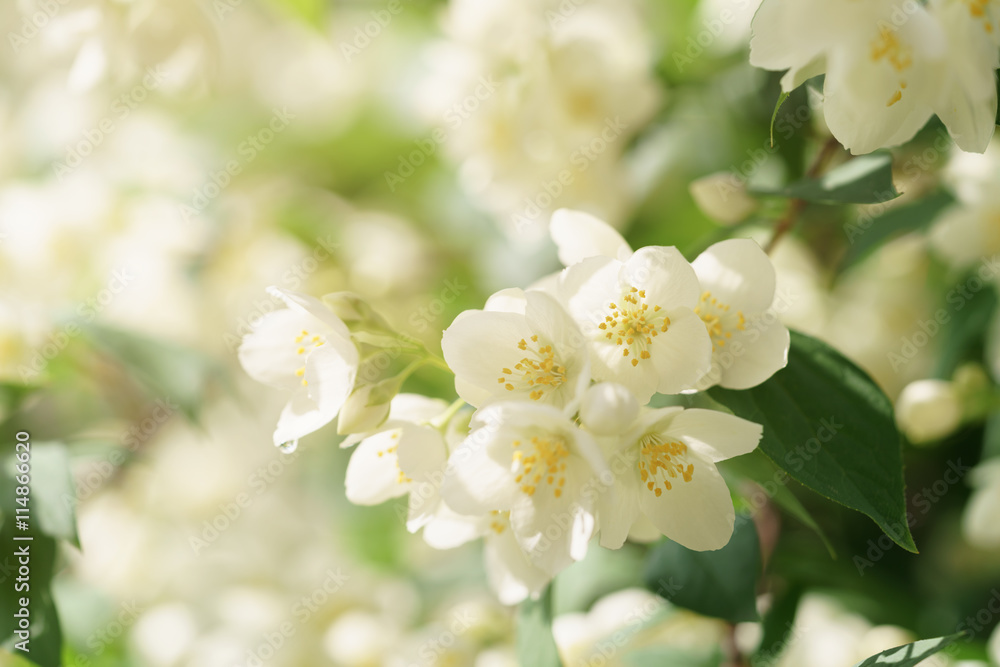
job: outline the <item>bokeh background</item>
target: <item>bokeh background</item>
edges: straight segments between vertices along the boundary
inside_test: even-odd
[[[817,96],[800,88],[777,115],[773,148],[768,130],[779,89],[776,74],[755,70],[746,62],[754,0],[7,0],[0,5],[0,421],[5,444],[27,429],[36,443],[59,443],[72,475],[51,491],[66,503],[76,499],[78,546],[62,543],[51,583],[65,641],[64,664],[78,666],[218,667],[231,665],[515,665],[515,611],[498,604],[484,582],[480,550],[476,544],[442,553],[406,533],[396,505],[352,507],[343,495],[346,456],[332,427],[305,438],[293,454],[279,453],[270,442],[284,397],[247,379],[236,362],[238,340],[265,313],[276,308],[268,284],[316,295],[350,289],[366,298],[400,330],[438,350],[441,329],[500,287],[525,286],[558,267],[545,225],[554,208],[581,208],[620,228],[632,245],[676,245],[692,260],[704,246],[733,234],[766,241],[785,202],[720,196],[719,180],[691,182],[721,172],[727,184],[780,184],[799,176],[827,137]],[[775,627],[727,624],[687,613],[641,590],[641,547],[612,552],[594,548],[555,583],[555,637],[564,661],[588,655],[595,641],[640,615],[644,630],[629,636],[640,657],[611,656],[609,664],[641,664],[641,648],[672,645],[690,656],[687,665],[720,665],[729,643],[757,653],[754,664],[847,667],[875,652],[920,637],[952,633],[968,616],[979,620],[961,659],[988,662],[987,641],[1000,616],[1000,492],[996,465],[978,464],[1000,453],[995,377],[1000,377],[995,280],[970,281],[984,252],[999,251],[1000,153],[960,154],[934,120],[912,143],[894,151],[895,180],[904,197],[868,207],[808,206],[800,224],[772,253],[788,325],[830,342],[875,377],[891,397],[925,377],[950,381],[979,402],[965,406],[963,424],[932,446],[906,446],[914,534],[922,554],[879,545],[878,527],[796,487],[834,549],[769,503],[756,514],[767,563],[762,608],[782,607]],[[452,378],[432,367],[417,372],[406,389],[453,399]],[[950,463],[965,467],[959,481],[943,483]],[[733,486],[746,505],[753,488]],[[0,664],[27,664],[1,653]]]

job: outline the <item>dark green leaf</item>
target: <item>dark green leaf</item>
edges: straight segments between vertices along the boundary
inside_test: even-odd
[[[895,667],[912,667],[966,636],[963,632],[952,635],[919,641],[895,648],[886,650],[859,663],[854,667],[874,667],[878,665],[891,665]]]
[[[14,528],[14,522],[6,517],[0,531],[0,544],[4,544],[5,552],[0,560],[0,578],[5,589],[0,598],[0,648],[20,656],[41,667],[59,667],[62,648],[62,635],[58,617],[50,589],[57,553],[57,544],[55,539],[45,536],[37,531],[23,532]],[[19,563],[13,552],[22,545],[29,545],[30,563],[30,589],[26,591],[15,591],[14,587],[17,582]],[[18,619],[13,615],[21,611],[20,601],[23,597],[28,600],[28,652],[19,651],[15,645],[25,639],[16,635]],[[33,537],[30,541],[14,541],[14,537]]]
[[[777,663],[780,656],[787,644],[792,630],[795,617],[803,592],[802,586],[793,585],[774,597],[776,599],[762,621],[763,635],[759,647],[754,655],[753,664],[773,665]]]
[[[995,457],[1000,457],[1000,412],[990,416],[986,421],[984,432],[984,440],[982,454],[982,460]]]
[[[669,540],[663,540],[650,551],[644,573],[646,586],[672,603],[704,615],[721,618],[734,622],[756,620],[756,584],[761,568],[759,539],[752,520],[740,514],[736,520],[732,537],[726,546],[716,551],[693,551]]]
[[[779,468],[758,449],[748,454],[721,462],[719,466],[724,475],[735,475],[755,482],[769,498],[816,533],[832,557],[836,555],[832,545],[823,531],[788,486],[788,474]],[[750,498],[752,505],[756,508],[755,498]]]
[[[934,375],[939,378],[950,379],[957,368],[965,361],[978,361],[982,359],[987,335],[993,316],[997,309],[998,299],[994,289],[981,289],[974,293],[969,286],[970,277],[966,276],[959,286],[946,293],[946,307],[949,317],[941,327],[941,334],[938,346],[938,356]],[[968,298],[962,294],[963,290],[972,297]],[[933,322],[936,318],[927,318]]]
[[[852,159],[817,178],[806,178],[778,189],[760,188],[749,188],[752,194],[787,197],[818,203],[843,204],[869,204],[886,202],[900,196],[892,181],[892,155],[883,152],[866,155]]]
[[[537,601],[529,599],[521,604],[518,616],[516,645],[520,664],[541,667],[561,667],[561,663],[552,633],[551,587],[548,587]]]
[[[840,265],[841,270],[859,261],[885,242],[902,234],[928,227],[948,205],[954,202],[954,198],[947,192],[942,191],[921,198],[914,203],[892,208],[883,214],[873,218],[868,216],[866,212],[858,213],[852,221],[844,227],[850,245]]]
[[[917,552],[907,522],[901,445],[902,439],[896,427],[890,400],[866,373],[828,345],[798,332],[792,332],[788,366],[760,385],[749,390],[733,391],[716,387],[710,390],[712,396],[739,416],[763,425],[762,451],[793,478],[824,496],[867,515],[898,544],[909,551]]]

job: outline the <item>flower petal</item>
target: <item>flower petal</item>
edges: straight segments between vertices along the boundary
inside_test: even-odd
[[[441,489],[442,498],[453,511],[462,514],[484,514],[490,511],[502,511],[511,509],[520,494],[511,469],[512,442],[515,438],[513,434],[496,426],[485,426],[474,431],[454,451],[450,457]]]
[[[697,451],[700,455],[713,462],[721,461],[751,452],[756,448],[762,436],[762,426],[735,416],[713,410],[691,408],[678,413],[671,418],[669,424],[661,433],[667,438],[680,440]]]
[[[748,315],[761,312],[769,308],[773,303],[776,281],[776,272],[769,258],[755,241],[748,239],[730,239],[711,245],[692,264],[703,291],[707,291],[718,300]]]
[[[530,596],[536,595],[547,585],[551,578],[545,572],[534,566],[522,551],[511,530],[507,528],[498,534],[488,533],[485,540],[484,555],[484,564],[491,587],[496,593],[501,603],[507,605],[518,604]]]
[[[656,392],[667,394],[676,394],[691,389],[710,370],[712,355],[712,343],[702,319],[689,310],[684,308],[669,312],[671,321],[667,331],[652,339],[650,350],[650,358],[656,371],[658,381]]]
[[[670,539],[692,550],[702,551],[719,549],[726,545],[731,537],[735,519],[735,512],[729,490],[714,464],[700,458],[689,449],[687,460],[694,468],[690,482],[677,481],[657,498],[654,492],[644,488],[640,490],[640,505],[646,515],[657,528]]]
[[[632,253],[631,248],[621,235],[612,227],[598,218],[584,212],[567,209],[559,209],[553,213],[550,224],[550,234],[558,249],[558,255],[562,264],[568,267],[590,257],[605,256],[624,262]]]
[[[376,505],[407,493],[410,487],[398,464],[397,452],[402,429],[381,432],[363,440],[353,452],[349,461],[345,477],[346,497],[350,502],[360,505]]]
[[[728,348],[733,357],[732,363],[727,368],[720,364],[721,370],[720,386],[731,389],[747,389],[761,384],[778,371],[787,366],[790,337],[789,331],[780,321],[774,313],[766,313],[748,321],[746,330],[735,333]],[[725,353],[719,352],[717,356]]]
[[[300,385],[301,379],[295,372],[304,365],[303,356],[296,353],[298,348],[294,341],[302,330],[314,324],[313,317],[291,309],[282,309],[264,315],[250,333],[244,337],[238,351],[238,358],[245,371],[256,381],[284,389],[294,389]]]
[[[332,332],[344,339],[350,339],[350,333],[346,325],[327,307],[318,298],[272,286],[267,288],[267,292],[272,296],[281,300],[292,310],[309,315],[325,324]]]
[[[675,247],[650,246],[638,249],[622,268],[619,279],[620,286],[625,289],[633,287],[646,291],[646,301],[651,304],[656,304],[668,310],[678,307],[694,308],[697,304],[701,291],[697,276],[691,265]]]

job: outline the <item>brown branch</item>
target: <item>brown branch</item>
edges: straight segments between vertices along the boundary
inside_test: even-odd
[[[765,252],[769,254],[773,251],[778,241],[796,225],[800,215],[808,202],[798,198],[792,198],[789,203],[787,211],[776,223],[773,234],[765,248]],[[807,178],[815,179],[823,172],[829,160],[840,147],[839,142],[831,136],[823,145],[807,169],[806,174]]]

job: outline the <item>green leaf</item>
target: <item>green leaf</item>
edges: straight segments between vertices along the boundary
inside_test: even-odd
[[[552,604],[553,614],[557,615],[588,610],[600,598],[620,590],[633,587],[642,587],[643,583],[641,573],[645,550],[627,542],[621,549],[611,550],[592,544],[584,559],[560,573],[553,583]]]
[[[551,586],[547,588],[538,600],[527,599],[521,604],[518,616],[516,646],[520,664],[541,667],[561,667],[561,663],[552,634]]]
[[[838,269],[842,270],[856,263],[868,255],[875,249],[887,241],[905,233],[928,227],[946,207],[954,202],[954,198],[947,192],[940,191],[924,197],[913,203],[893,208],[881,215],[872,218],[863,213],[858,214],[855,220],[846,225],[845,229],[850,245]]]
[[[136,380],[155,398],[164,398],[176,403],[191,421],[197,421],[209,384],[225,382],[225,372],[217,362],[198,351],[190,348],[102,325],[88,324],[82,328],[93,344],[122,364],[132,378]]]
[[[774,601],[764,618],[762,624],[762,638],[759,647],[755,653],[751,664],[773,665],[777,663],[782,652],[787,647],[794,623],[795,616],[804,591],[800,585],[794,584],[776,596]]]
[[[29,532],[15,531],[13,520],[6,517],[0,530],[0,542],[9,550],[0,561],[4,570],[11,573],[5,576],[4,586],[11,586],[0,598],[0,647],[41,667],[61,667],[62,633],[50,587],[55,567],[57,551],[57,541],[36,531]],[[14,592],[15,573],[20,564],[13,554],[15,549],[28,544],[30,563],[30,591]],[[19,629],[14,615],[22,608],[19,601],[23,598],[28,598],[28,652],[17,651],[15,644],[24,640],[14,632]],[[14,537],[33,537],[30,541],[14,541]]]
[[[900,193],[896,190],[892,180],[892,155],[886,152],[879,152],[854,158],[816,178],[806,178],[780,188],[749,188],[751,194],[778,196],[798,199],[817,203],[840,204],[866,204],[881,203],[897,198]]]
[[[996,413],[987,418],[984,430],[984,441],[981,459],[984,460],[995,457],[1000,457],[1000,413]]]
[[[49,536],[69,541],[79,548],[75,514],[76,500],[76,492],[71,473],[70,458],[66,447],[60,443],[32,443],[31,454],[31,511],[40,531]]]
[[[818,524],[787,485],[788,481],[788,474],[779,468],[758,449],[750,453],[721,462],[718,466],[724,475],[735,475],[752,481],[761,487],[762,491],[773,501],[816,533],[832,557],[836,557],[832,544]]]
[[[961,639],[966,637],[965,633],[958,633],[952,635],[930,639],[922,640],[884,651],[857,664],[853,667],[874,667],[878,665],[891,665],[895,667],[913,667],[922,661]]]
[[[734,622],[757,620],[756,601],[756,586],[761,567],[760,547],[757,532],[752,520],[740,514],[736,519],[733,535],[726,546],[716,551],[693,551],[667,539],[660,542],[649,552],[644,573],[646,587],[662,596],[672,603],[704,615],[721,618]]]
[[[907,524],[902,457],[902,439],[895,425],[891,401],[865,372],[828,345],[798,332],[792,332],[788,366],[757,387],[737,392],[716,387],[710,390],[711,396],[741,417],[762,424],[764,429],[760,449],[794,479],[824,496],[867,515],[900,546],[912,552],[917,551]]]
[[[936,342],[937,360],[933,376],[944,379],[950,379],[958,367],[965,361],[978,361],[982,359],[990,329],[990,324],[997,309],[998,299],[996,291],[992,289],[982,289],[976,293],[968,289],[970,275],[966,275],[958,285],[947,293],[944,307],[951,317],[941,326],[940,339]],[[962,288],[971,296],[968,300],[962,293]],[[932,315],[928,320],[936,320]]]
[[[771,117],[769,133],[770,139],[770,146],[774,147],[774,127],[778,113],[781,107],[788,98],[791,93],[782,91],[778,98]]]

